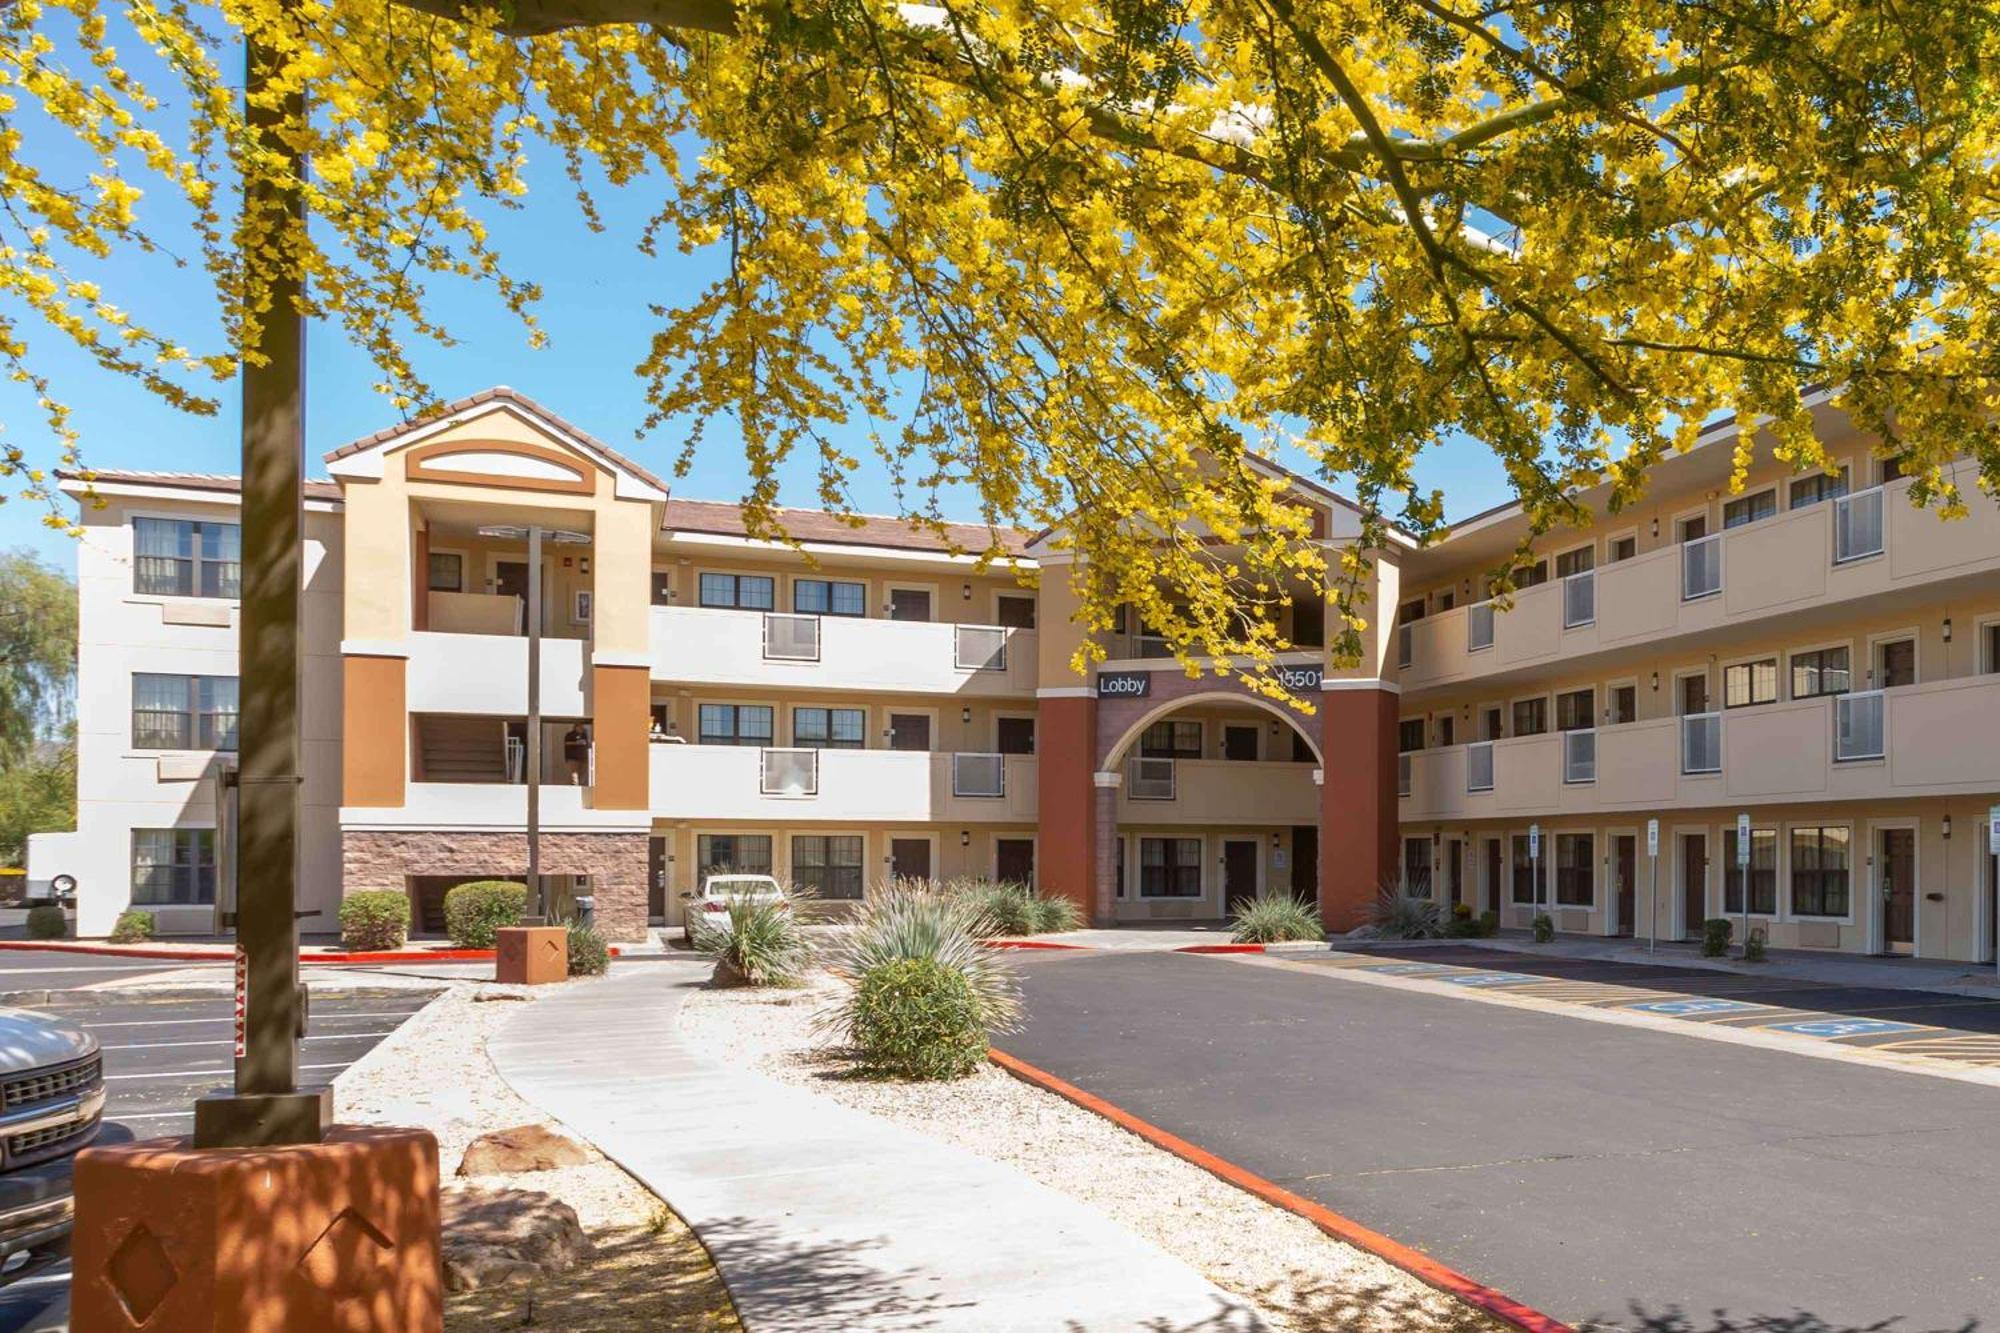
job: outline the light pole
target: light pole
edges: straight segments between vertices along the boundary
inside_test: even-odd
[[[590,535],[570,530],[544,528],[538,525],[489,525],[478,528],[478,535],[491,539],[527,541],[527,714],[525,755],[527,864],[526,877],[529,910],[526,924],[546,924],[547,911],[541,882],[539,848],[539,789],[542,756],[540,655],[543,600],[541,557],[543,541],[559,545],[588,545]]]

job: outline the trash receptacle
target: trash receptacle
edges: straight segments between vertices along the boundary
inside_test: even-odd
[[[575,899],[576,922],[585,927],[594,927],[594,918],[595,900],[594,895],[578,895]]]

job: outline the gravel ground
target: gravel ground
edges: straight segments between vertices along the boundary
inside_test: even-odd
[[[1044,1184],[1097,1208],[1198,1270],[1221,1288],[1258,1304],[1273,1327],[1309,1333],[1497,1329],[1499,1325],[1363,1251],[1332,1239],[1304,1220],[1272,1207],[1080,1108],[989,1066],[968,1079],[946,1084],[912,1084],[856,1079],[844,1054],[824,1046],[812,1031],[812,1018],[840,995],[844,983],[822,974],[793,990],[708,989],[691,996],[681,1013],[682,1032],[697,1053],[726,1064],[743,1065],[1015,1167]]]

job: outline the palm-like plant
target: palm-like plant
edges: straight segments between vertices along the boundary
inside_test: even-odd
[[[691,913],[692,947],[714,962],[717,981],[760,986],[796,984],[812,966],[817,951],[800,924],[795,909],[796,897],[789,893],[781,897],[733,895],[724,898],[723,921],[710,921],[704,912]]]
[[[1412,898],[1403,893],[1399,885],[1392,882],[1383,885],[1368,918],[1378,937],[1398,939],[1425,939],[1442,937],[1444,929],[1444,920],[1437,903],[1428,899]]]
[[[1001,953],[981,945],[980,940],[995,933],[987,906],[977,896],[941,891],[921,882],[898,881],[875,889],[852,918],[833,957],[833,967],[857,982],[884,965],[912,960],[929,960],[965,978],[980,1023],[989,1034],[1016,1030],[1020,1012],[1019,988],[1011,962]],[[855,1017],[852,992],[847,1000],[821,1018],[822,1029],[852,1037]]]
[[[1252,898],[1238,898],[1232,905],[1232,938],[1238,942],[1269,943],[1325,939],[1325,931],[1315,905],[1304,899],[1285,894],[1261,894]]]

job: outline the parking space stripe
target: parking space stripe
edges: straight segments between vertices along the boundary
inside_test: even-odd
[[[197,1047],[203,1048],[231,1044],[228,1037],[219,1037],[200,1040],[103,1044],[100,1049],[107,1051],[118,1050],[140,1050]],[[301,1040],[305,1041],[354,1040],[386,1036],[393,1032],[392,1028],[360,1032],[309,1034]]]

